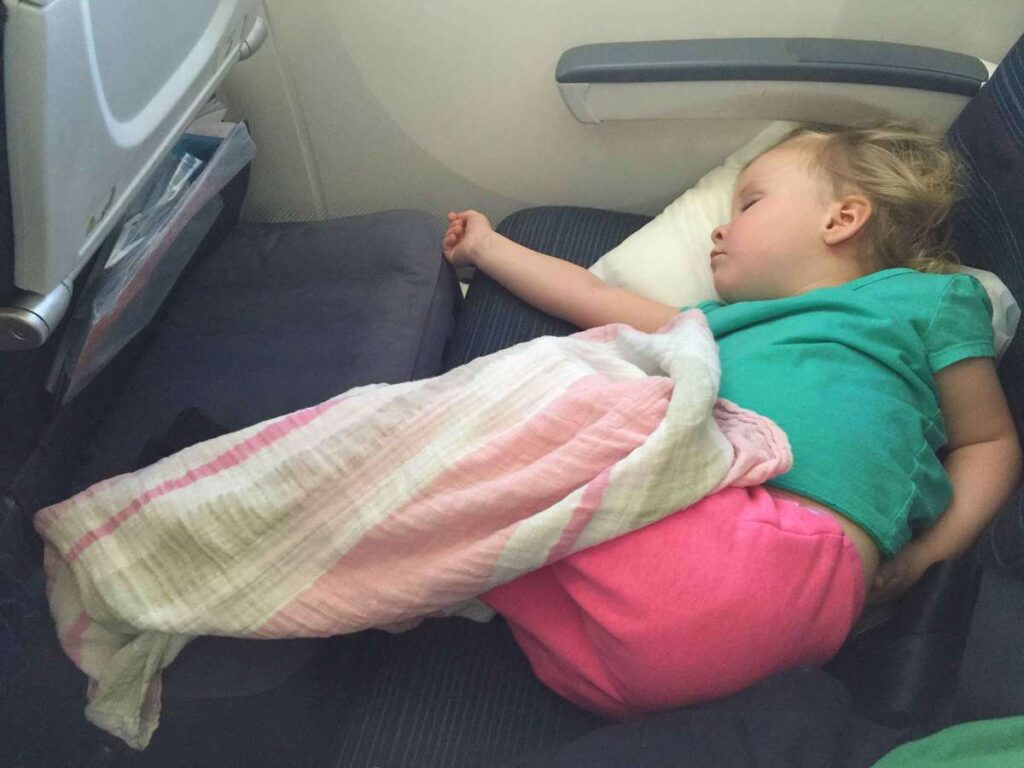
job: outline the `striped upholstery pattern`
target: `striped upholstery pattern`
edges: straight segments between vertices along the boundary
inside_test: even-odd
[[[335,754],[336,768],[466,768],[498,765],[515,756],[569,741],[603,724],[603,720],[574,706],[538,682],[503,621],[498,619],[483,625],[459,619],[428,622],[414,631],[397,635],[374,632],[338,639],[349,644],[349,665],[346,669],[338,715]]]
[[[968,192],[955,211],[954,234],[957,249],[963,263],[997,273],[1019,301],[1024,300],[1024,37],[1007,56],[989,83],[967,107],[950,129],[949,142],[965,161],[969,171]],[[1024,341],[1018,333],[1001,364],[1001,380],[1015,414],[1018,430],[1024,435]]]
[[[997,273],[1020,303],[1024,299],[1024,37],[1021,37],[1008,53],[990,81],[970,103],[950,129],[949,141],[964,159],[969,171],[968,192],[955,213],[954,230],[958,252],[965,263]],[[1024,579],[1024,493],[1019,495],[988,530],[979,544],[979,552],[983,562],[1002,568]],[[1000,377],[1016,421],[1018,433],[1024,435],[1024,335],[1019,331],[1000,365]]]
[[[562,336],[579,330],[570,324],[540,312],[521,301],[484,274],[478,272],[468,293],[466,302],[445,356],[444,369],[449,370],[473,359],[539,336],[550,335]],[[574,207],[539,207],[520,211],[509,216],[497,227],[500,233],[532,249],[559,257],[587,268],[651,219],[645,216]]]

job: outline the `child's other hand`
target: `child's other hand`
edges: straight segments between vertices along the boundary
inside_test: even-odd
[[[874,576],[867,602],[871,604],[887,603],[899,598],[922,577],[925,572],[934,562],[924,551],[912,542],[890,559],[881,563]]]
[[[493,229],[487,217],[477,211],[468,210],[457,213],[449,212],[447,216],[449,224],[442,242],[442,251],[446,259],[455,267],[474,266],[478,255],[488,237],[493,233]]]

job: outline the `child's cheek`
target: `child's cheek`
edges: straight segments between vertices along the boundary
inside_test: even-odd
[[[723,296],[729,292],[729,282],[726,275],[727,271],[718,266],[713,273],[713,284],[716,292],[721,296]]]

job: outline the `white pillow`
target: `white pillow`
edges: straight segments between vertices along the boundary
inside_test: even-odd
[[[997,361],[1002,358],[1003,354],[1012,341],[1021,317],[1020,307],[1007,287],[994,273],[966,266],[961,266],[960,271],[974,276],[981,284],[988,294],[993,307],[993,321],[994,343]]]
[[[602,256],[590,269],[607,283],[623,287],[659,302],[673,306],[691,306],[705,300],[719,299],[714,289],[709,257],[712,245],[710,237],[713,228],[729,221],[733,188],[744,166],[776,143],[799,124],[787,122],[775,122],[727,158],[722,165],[708,172],[695,185],[666,207],[662,213],[615,248]]]
[[[690,189],[669,205],[654,219],[600,259],[589,269],[607,283],[622,287],[667,305],[679,307],[694,305],[702,301],[719,299],[714,288],[709,256],[711,248],[710,232],[717,226],[729,221],[733,187],[744,166],[776,143],[799,124],[780,121],[773,123],[726,159],[722,165],[708,172]],[[1001,357],[1012,339],[1021,316],[1020,308],[1006,286],[995,274],[963,266],[960,271],[974,275],[989,295],[993,308],[993,328],[997,359]]]

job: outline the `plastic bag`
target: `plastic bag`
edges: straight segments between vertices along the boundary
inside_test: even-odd
[[[225,138],[187,134],[160,166],[131,207],[117,236],[101,253],[73,313],[49,382],[63,403],[72,399],[154,316],[224,207],[219,193],[255,156],[255,147],[244,124],[236,124]]]
[[[129,218],[123,226],[106,262],[106,268],[110,269],[125,258],[133,254],[137,254],[149,239],[159,231],[173,214],[182,195],[204,164],[203,161],[191,154],[185,153],[173,168],[168,163],[167,168],[170,172],[170,178],[165,181],[163,177],[158,177],[156,183],[152,184],[149,196],[142,205],[142,210]]]

